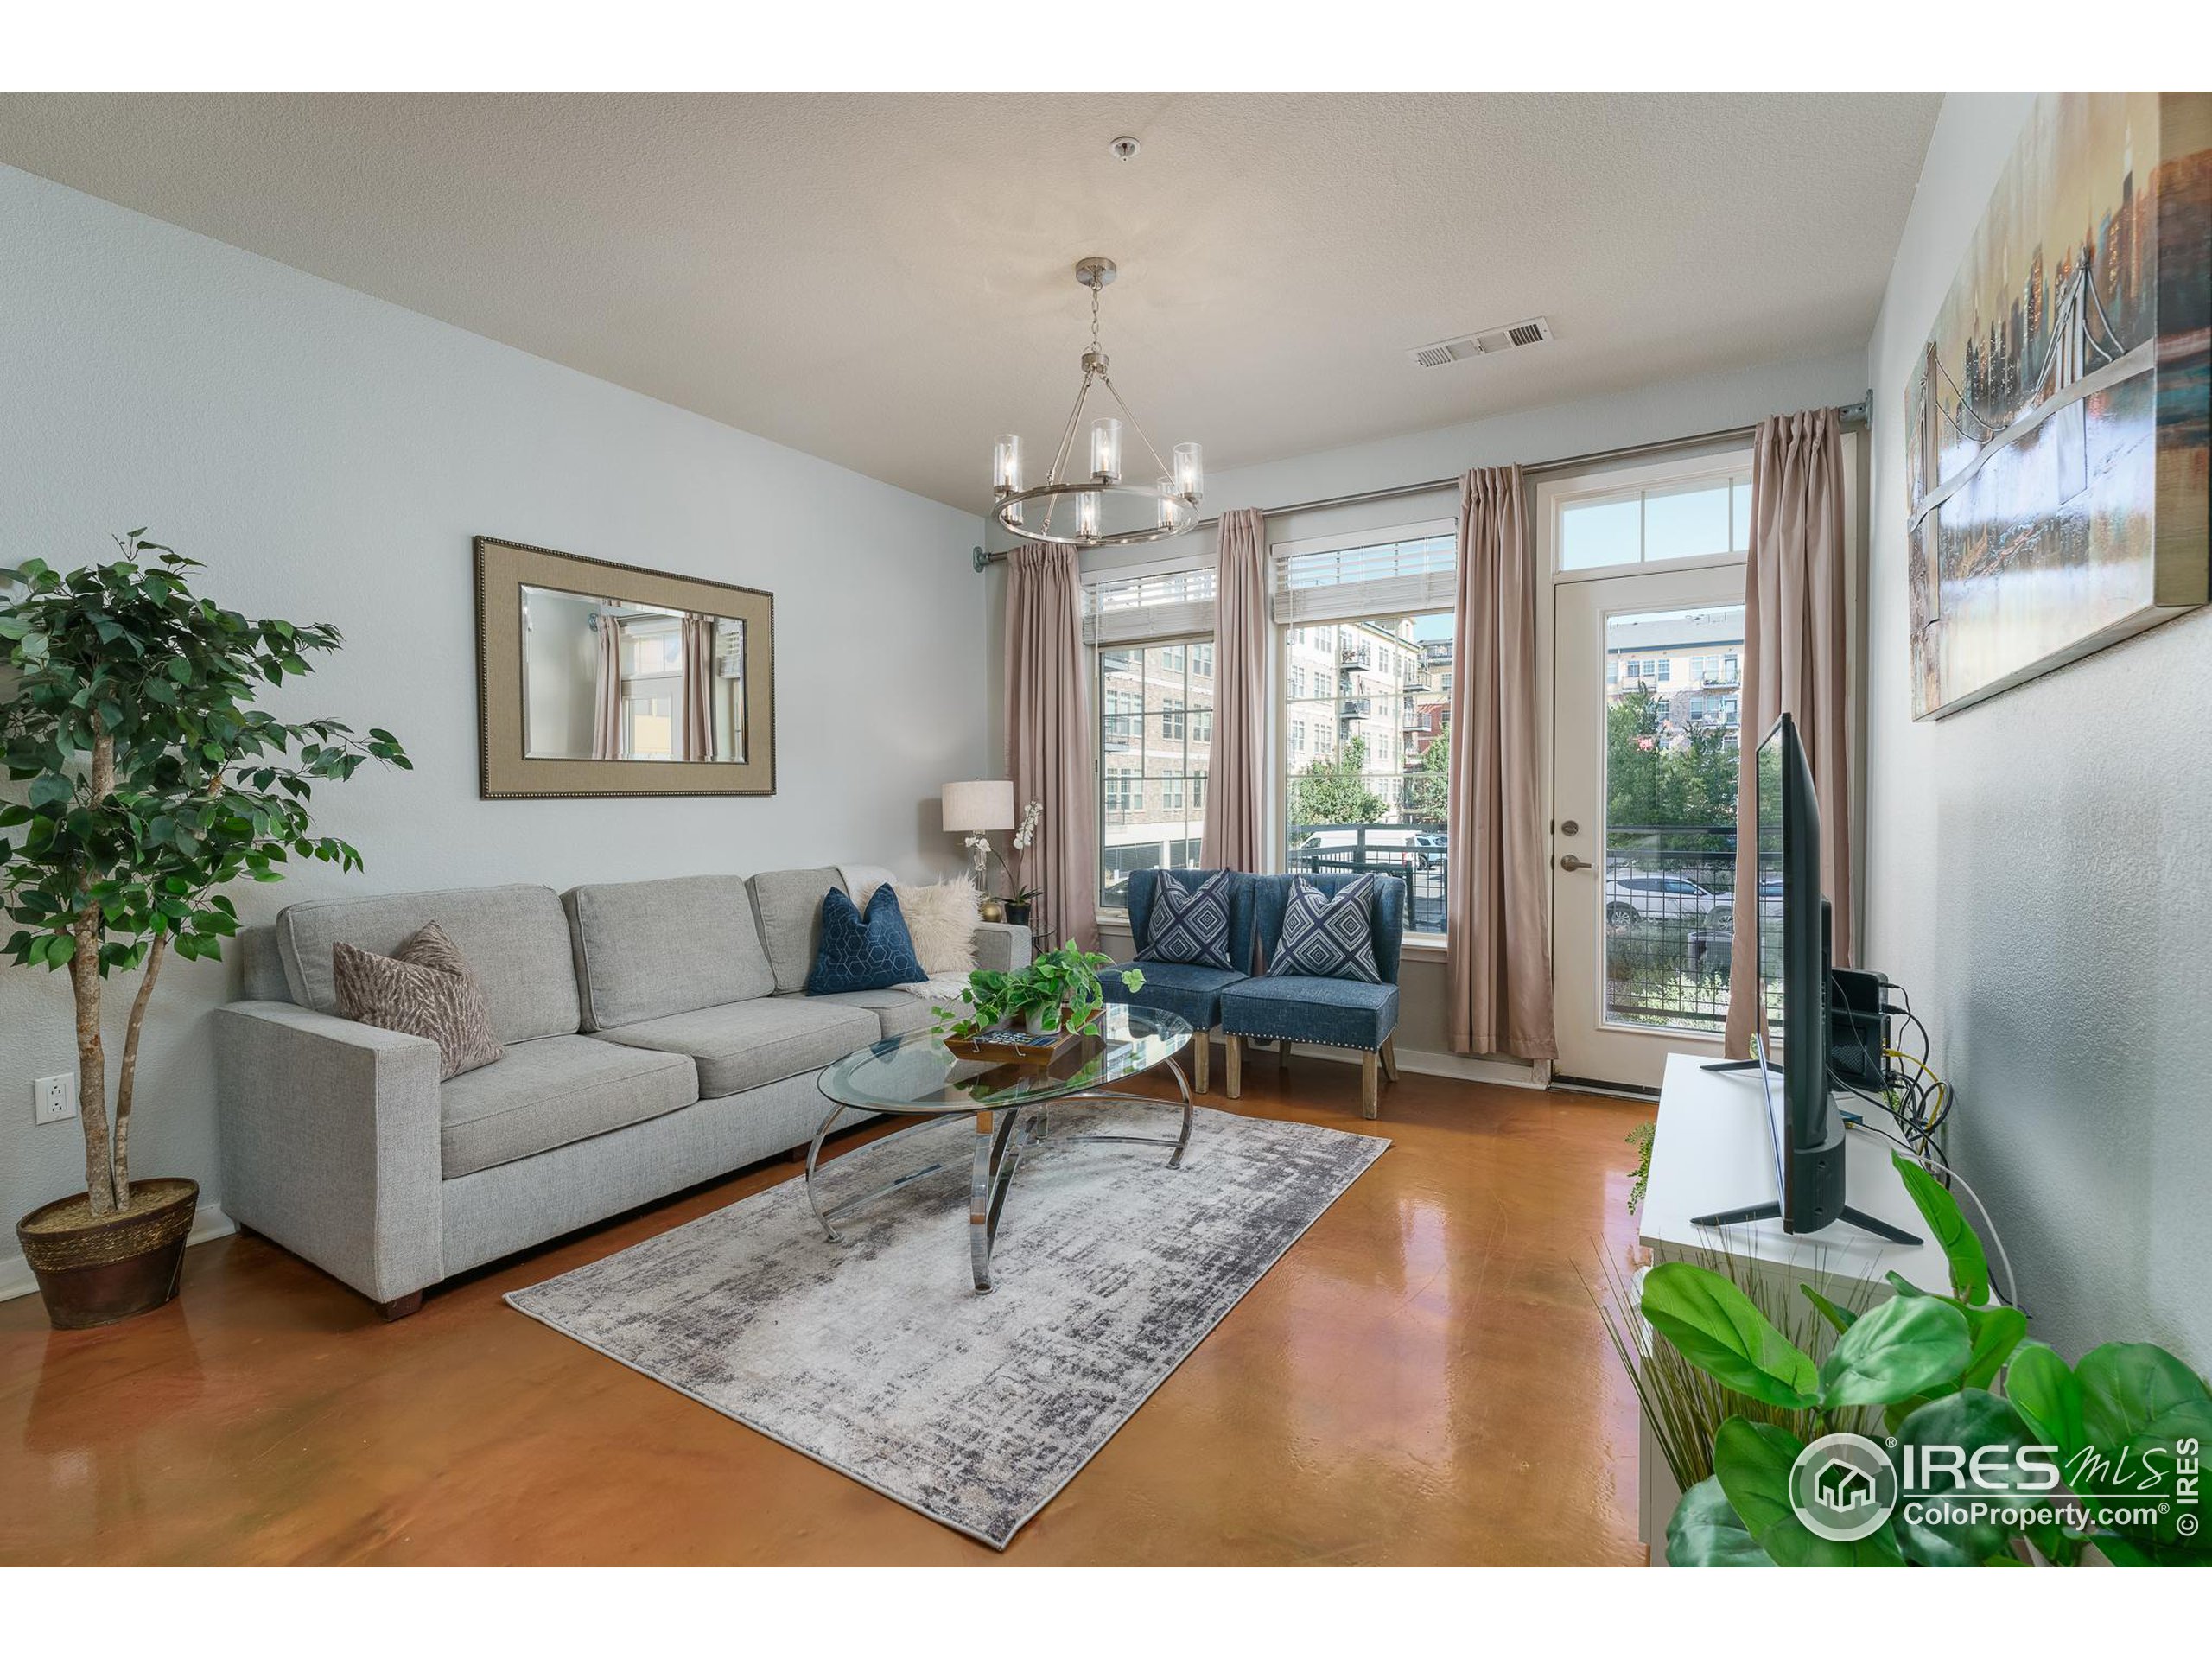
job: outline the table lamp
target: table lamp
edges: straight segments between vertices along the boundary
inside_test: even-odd
[[[987,837],[990,832],[1009,832],[1015,828],[1014,787],[1010,780],[974,780],[946,783],[942,788],[941,798],[944,830],[964,835],[973,855],[978,892],[987,890],[987,861],[992,852]]]

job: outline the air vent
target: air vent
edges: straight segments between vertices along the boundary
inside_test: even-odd
[[[1408,354],[1416,367],[1431,370],[1455,363],[1534,345],[1554,338],[1548,318],[1539,317],[1412,349]]]

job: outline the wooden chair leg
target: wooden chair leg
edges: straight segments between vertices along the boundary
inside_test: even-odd
[[[1292,1055],[1292,1041],[1288,1039],[1282,1039],[1278,1041],[1278,1052],[1279,1068],[1284,1070],[1287,1069]]]
[[[1226,1069],[1225,1092],[1228,1098],[1233,1100],[1241,1098],[1243,1053],[1243,1038],[1233,1033],[1225,1034],[1225,1055]]]
[[[1385,1039],[1381,1047],[1381,1061],[1384,1075],[1389,1082],[1394,1083],[1399,1080],[1399,1070],[1395,1053],[1395,1036]]]
[[[1193,1033],[1192,1074],[1193,1092],[1203,1095],[1208,1090],[1211,1057],[1211,1032],[1203,1030]]]
[[[418,1290],[391,1300],[375,1304],[377,1311],[384,1321],[391,1322],[410,1316],[419,1310],[423,1303],[423,1293]]]
[[[1379,1117],[1379,1054],[1373,1051],[1363,1052],[1361,1082],[1363,1117],[1370,1120]]]

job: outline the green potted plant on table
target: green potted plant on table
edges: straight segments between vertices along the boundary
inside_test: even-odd
[[[0,572],[0,640],[13,681],[0,721],[0,754],[22,797],[0,803],[0,907],[17,927],[1,949],[17,965],[67,971],[74,1005],[86,1190],[38,1208],[17,1223],[17,1236],[58,1329],[101,1325],[148,1311],[174,1296],[199,1189],[188,1179],[133,1179],[129,1146],[140,1045],[147,1008],[167,956],[214,959],[238,925],[232,902],[219,890],[239,876],[273,882],[293,856],[359,868],[360,855],[345,841],[312,835],[308,805],[316,782],[350,778],[365,758],[410,765],[392,734],[372,728],[363,740],[326,719],[288,723],[252,705],[261,689],[310,671],[309,657],[340,648],[335,627],[245,618],[191,593],[193,562],[134,531],[118,540],[121,558],[62,575],[35,558]],[[130,1008],[111,1110],[102,1020],[105,980],[137,969],[141,974]]]
[[[1033,1034],[1086,1031],[1105,1004],[1097,969],[1112,965],[1110,957],[1084,951],[1071,942],[1039,955],[1027,967],[1015,971],[981,970],[971,973],[968,988],[960,994],[963,1008],[937,1007],[942,1030],[963,1038],[986,1030],[1016,1026]],[[1143,988],[1142,970],[1131,967],[1122,969],[1122,982],[1131,991]]]
[[[1799,1287],[1836,1338],[1821,1363],[1790,1340],[1726,1276],[1689,1262],[1662,1262],[1645,1276],[1640,1306],[1657,1339],[1751,1406],[1720,1421],[1711,1446],[1712,1475],[1687,1490],[1667,1526],[1665,1556],[1675,1566],[1963,1566],[2079,1563],[2095,1555],[2119,1565],[2212,1565],[2203,1538],[2198,1462],[2212,1435],[2212,1389],[2178,1359],[2151,1344],[2106,1343],[2070,1366],[2047,1345],[2026,1340],[2025,1313],[1993,1300],[1984,1249],[1948,1192],[1919,1163],[1899,1154],[1895,1164],[1948,1260],[1951,1294],[1933,1294],[1891,1274],[1891,1299],[1857,1313]],[[1820,1497],[1821,1452],[1835,1435],[1856,1436],[1825,1465],[1866,1473],[1866,1490],[1845,1491],[1856,1520],[1841,1526]],[[1776,1412],[1802,1414],[1805,1433],[1774,1419]]]

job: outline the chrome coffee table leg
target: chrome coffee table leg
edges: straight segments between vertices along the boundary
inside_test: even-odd
[[[826,1238],[832,1242],[842,1242],[842,1238],[821,1207],[816,1188],[816,1170],[823,1141],[836,1121],[848,1109],[841,1103],[834,1105],[821,1124],[811,1141],[805,1166],[804,1180],[807,1198],[816,1219],[823,1230]]]
[[[976,1116],[971,1172],[969,1233],[972,1281],[978,1294],[991,1291],[990,1257],[1006,1196],[1028,1138],[1020,1132],[1022,1109],[1018,1106],[998,1111],[979,1111]]]
[[[805,1169],[804,1183],[808,1201],[828,1241],[842,1243],[842,1236],[832,1224],[831,1219],[945,1168],[943,1159],[908,1170],[886,1184],[838,1204],[826,1211],[821,1206],[816,1183],[817,1165],[823,1143],[836,1120],[851,1109],[839,1104],[818,1129],[810,1145]],[[888,1134],[870,1143],[872,1147],[880,1147],[911,1135],[935,1127],[940,1120],[933,1117]]]
[[[1193,1097],[1183,1070],[1173,1059],[1160,1062],[1177,1083],[1180,1103],[1181,1121],[1179,1134],[1173,1141],[1160,1136],[1111,1134],[1068,1135],[1058,1137],[1065,1141],[1157,1146],[1173,1148],[1167,1168],[1180,1169],[1192,1134],[1195,1109]],[[1156,1106],[1162,1103],[1153,1096],[1114,1090],[1092,1090],[1057,1098],[1057,1104],[1097,1103]]]

